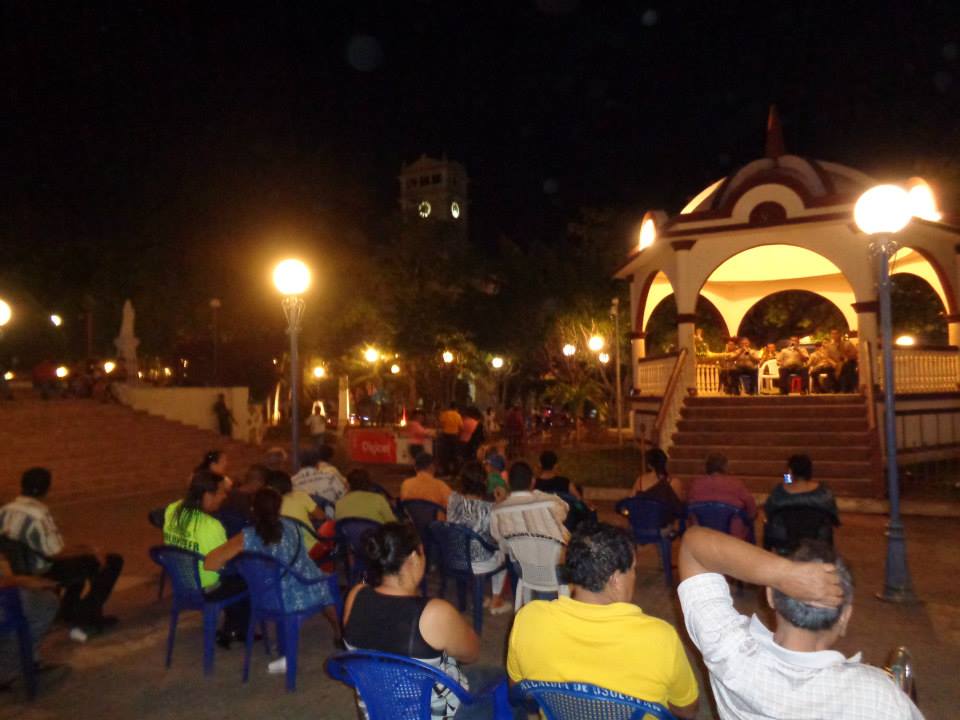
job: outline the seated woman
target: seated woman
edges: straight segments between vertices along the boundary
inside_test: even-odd
[[[213,515],[220,509],[227,495],[225,477],[209,470],[199,470],[194,472],[185,498],[170,504],[165,510],[163,530],[164,543],[200,553],[205,556],[225,543],[227,539],[225,528]],[[222,574],[206,566],[205,560],[199,567],[200,583],[207,598],[215,602],[246,591],[246,586],[240,575]],[[249,615],[249,603],[245,600],[226,607],[224,611],[224,624],[217,636],[217,643],[227,648],[233,640],[244,640],[246,633]]]
[[[661,448],[652,448],[645,453],[645,460],[650,471],[639,476],[633,487],[634,495],[659,501],[667,505],[670,511],[661,530],[671,530],[684,515],[685,509],[682,499],[685,490],[679,480],[670,477],[667,470],[668,456]]]
[[[255,493],[253,501],[254,525],[245,529],[207,555],[204,566],[207,570],[219,570],[228,562],[244,551],[262,553],[288,564],[295,573],[309,580],[318,580],[325,577],[309,556],[298,525],[287,518],[281,517],[282,496],[271,487],[263,487]],[[322,605],[324,615],[334,631],[334,645],[342,646],[341,633],[334,600],[327,582],[304,584],[291,574],[287,573],[280,578],[285,607],[289,611],[297,611]],[[286,672],[285,657],[269,663],[268,670],[272,673]]]
[[[490,534],[490,517],[493,503],[485,499],[486,481],[483,468],[477,461],[466,462],[460,472],[458,483],[459,492],[453,492],[450,496],[447,507],[447,522],[466,526],[478,534],[493,546],[498,545]],[[505,583],[506,573],[505,569],[491,576],[492,590],[493,595],[490,606],[491,614],[496,615],[509,612],[512,607],[510,600],[510,587]],[[471,543],[471,563],[474,573],[486,573],[503,565],[505,556],[499,551],[490,551],[475,543]]]
[[[425,556],[416,530],[411,524],[391,522],[385,524],[368,538],[366,550],[369,561],[367,577],[371,584],[358,584],[349,592],[344,609],[344,640],[348,648],[372,650],[408,656],[438,667],[463,685],[478,688],[485,683],[479,678],[480,672],[462,672],[460,664],[474,663],[479,658],[480,644],[479,637],[452,604],[443,599],[419,597],[419,586],[425,571]],[[473,717],[490,717],[490,709],[477,706],[465,707],[458,713],[459,700],[446,689],[435,687],[432,705],[432,717],[436,719],[456,717],[460,720]]]
[[[764,548],[780,551],[790,551],[801,539],[808,538],[820,540],[832,544],[833,528],[840,525],[836,501],[831,491],[825,484],[812,479],[813,467],[811,459],[806,454],[796,454],[787,460],[788,471],[783,481],[772,490],[765,503],[764,510],[767,520],[764,531]],[[788,525],[781,511],[793,509],[810,509],[821,512],[810,517],[807,524],[798,525],[795,517]],[[798,512],[802,524],[805,519]]]
[[[282,498],[280,514],[285,517],[295,520],[302,524],[302,533],[307,552],[311,551],[316,542],[316,533],[310,531],[317,524],[321,524],[327,519],[325,514],[309,494],[299,490],[294,490],[290,475],[283,471],[273,470],[268,472],[266,485],[276,491]]]

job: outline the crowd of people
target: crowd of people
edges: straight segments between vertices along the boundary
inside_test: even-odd
[[[817,393],[850,393],[857,391],[858,377],[858,352],[856,346],[835,329],[830,331],[829,339],[803,344],[798,336],[791,336],[786,344],[779,348],[776,343],[768,343],[761,349],[755,349],[748,337],[729,338],[722,352],[712,352],[703,337],[702,330],[698,328],[695,337],[696,356],[700,362],[716,362],[719,368],[721,390],[729,395],[758,394],[765,364],[772,363],[767,376],[774,381],[780,394],[790,394],[793,381],[799,383],[799,392],[804,395],[809,391]]]
[[[163,542],[202,554],[198,575],[206,597],[224,601],[245,591],[244,579],[232,570],[231,561],[245,551],[262,553],[286,562],[300,579],[284,575],[282,590],[288,608],[322,607],[335,648],[378,650],[416,658],[438,667],[464,686],[478,688],[504,673],[514,682],[526,679],[589,683],[665,706],[678,718],[694,718],[702,701],[700,688],[678,631],[668,622],[644,613],[633,601],[636,585],[636,555],[632,537],[620,527],[596,520],[576,483],[564,474],[556,452],[543,451],[535,468],[522,458],[508,463],[500,446],[479,446],[448,475],[428,451],[416,455],[413,472],[400,486],[399,501],[424,500],[440,506],[439,519],[469,528],[486,542],[471,549],[473,571],[491,578],[486,610],[493,615],[513,612],[514,578],[506,565],[514,538],[526,536],[551,539],[563,547],[557,580],[569,586],[569,595],[527,602],[515,616],[508,638],[505,668],[478,665],[480,638],[472,625],[447,600],[422,596],[422,581],[430,569],[422,536],[365,468],[354,468],[344,476],[333,462],[334,448],[322,444],[305,454],[302,469],[290,476],[276,457],[250,468],[236,483],[228,476],[229,458],[220,450],[208,452],[191,475],[186,494],[163,509]],[[920,712],[883,672],[830,650],[850,622],[853,601],[852,578],[844,561],[832,548],[832,530],[840,523],[835,500],[828,486],[815,478],[811,458],[796,454],[787,460],[784,476],[761,507],[767,519],[762,548],[750,541],[753,522],[760,509],[741,481],[727,472],[727,459],[717,453],[706,457],[704,474],[687,484],[669,475],[667,454],[655,447],[645,454],[647,468],[632,487],[634,495],[668,507],[660,532],[680,537],[678,594],[688,635],[703,657],[722,718],[786,717],[920,718]],[[21,496],[0,509],[0,535],[30,548],[31,565],[3,575],[0,588],[15,585],[37,641],[58,614],[77,631],[77,641],[116,622],[102,611],[122,567],[122,558],[91,548],[67,548],[42,500],[52,486],[50,472],[34,467],[23,474]],[[331,557],[336,541],[335,521],[357,517],[378,523],[362,544],[367,568],[363,581],[347,590],[341,618],[327,580],[336,570]],[[736,612],[725,576],[764,587],[777,621],[772,629]],[[684,524],[689,503],[721,502],[743,511],[727,533]],[[246,638],[251,607],[243,600],[227,605],[216,642],[225,648]],[[430,708],[434,718],[490,717],[483,704],[461,705],[456,695],[437,685]],[[798,537],[796,523],[783,523],[784,509],[808,508],[829,519]],[[16,666],[15,645],[0,641],[0,683]],[[285,672],[284,657],[269,663],[269,673]],[[528,717],[523,699],[515,698],[515,717]],[[59,603],[49,588],[62,587]]]

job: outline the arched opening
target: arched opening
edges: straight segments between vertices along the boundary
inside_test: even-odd
[[[757,302],[746,312],[738,329],[738,335],[747,337],[758,347],[772,342],[781,345],[792,336],[796,335],[802,338],[810,338],[809,342],[820,340],[828,336],[831,329],[850,330],[843,314],[835,304],[815,293],[803,290],[787,290],[770,294]]]
[[[952,301],[952,289],[948,277],[935,262],[921,250],[909,247],[901,247],[891,259],[890,266],[891,278],[903,274],[909,274],[923,279],[935,293],[946,312],[955,312]]]
[[[940,294],[924,277],[901,271],[891,277],[891,289],[892,321],[894,337],[911,336],[917,345],[948,345],[948,331],[945,317],[946,309]]]
[[[646,344],[648,357],[659,356],[676,350],[678,345],[677,328],[677,304],[672,294],[661,300],[653,310],[647,323]],[[728,333],[723,318],[718,310],[710,301],[700,296],[697,301],[695,326],[703,329],[708,346],[713,349],[723,348]]]

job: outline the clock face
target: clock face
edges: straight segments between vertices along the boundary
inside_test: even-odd
[[[450,213],[453,219],[458,219],[461,214],[461,207],[457,201],[452,201],[450,207]]]
[[[418,213],[421,218],[426,218],[430,216],[432,209],[431,204],[427,201],[422,201],[418,206]]]

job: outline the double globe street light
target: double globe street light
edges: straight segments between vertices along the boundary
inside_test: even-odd
[[[276,266],[273,273],[273,282],[278,291],[283,295],[282,306],[287,323],[287,332],[290,338],[291,426],[291,451],[292,467],[295,473],[299,468],[299,387],[300,381],[299,372],[298,339],[305,303],[302,296],[310,286],[311,276],[309,268],[299,259],[285,259]]]

